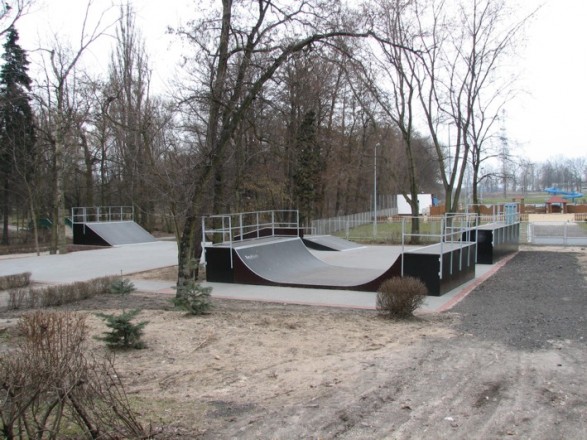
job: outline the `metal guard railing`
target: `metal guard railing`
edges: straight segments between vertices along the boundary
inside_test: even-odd
[[[279,236],[292,235],[280,233],[285,230],[290,231],[294,231],[297,237],[300,231],[298,210],[266,210],[231,214],[225,214],[202,216],[202,243],[206,243],[211,242],[215,244],[221,244],[229,247],[230,251],[230,264],[232,269],[233,263],[232,250],[235,242],[241,242],[248,239]],[[203,246],[203,252],[205,252],[205,246]]]

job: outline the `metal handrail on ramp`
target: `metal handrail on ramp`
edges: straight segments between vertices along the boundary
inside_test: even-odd
[[[289,236],[293,235],[299,236],[300,231],[298,210],[266,210],[229,214],[210,215],[202,217],[202,243],[210,243],[230,247],[230,264],[232,269],[233,265],[232,251],[234,243],[250,239],[256,239],[264,237]],[[203,253],[205,262],[205,246],[203,246]]]
[[[72,224],[99,222],[130,221],[134,221],[134,206],[98,206],[94,207],[71,207],[71,218]]]

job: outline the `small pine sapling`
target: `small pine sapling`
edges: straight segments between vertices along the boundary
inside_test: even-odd
[[[133,348],[137,349],[144,348],[145,344],[141,339],[143,335],[143,329],[149,321],[142,321],[138,323],[133,323],[132,320],[140,313],[140,309],[136,309],[127,311],[123,308],[122,313],[117,315],[113,314],[97,313],[96,315],[104,320],[106,325],[111,331],[103,333],[103,336],[96,338],[105,342],[107,346],[114,349],[118,348],[125,349]],[[111,293],[119,294],[125,296],[135,290],[134,284],[128,279],[124,279],[121,271],[121,276],[112,282],[110,286]]]
[[[120,278],[114,280],[111,284],[110,288],[110,292],[114,294],[126,295],[136,290],[134,283],[128,279],[122,277],[122,271]]]
[[[96,338],[105,342],[108,347],[115,349],[127,349],[131,348],[138,349],[145,348],[145,344],[141,339],[143,335],[143,329],[149,321],[142,321],[136,324],[131,322],[140,312],[139,308],[128,311],[124,311],[118,315],[113,314],[97,313],[96,315],[104,320],[106,324],[112,331],[102,333],[104,335]]]
[[[194,315],[201,315],[209,313],[212,306],[210,298],[211,287],[204,287],[193,280],[178,288],[176,297],[171,300],[174,306],[186,311],[188,313]]]

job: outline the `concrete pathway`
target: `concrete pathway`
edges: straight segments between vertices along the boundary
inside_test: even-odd
[[[158,241],[151,243],[145,243],[112,247],[96,250],[79,251],[61,255],[24,256],[20,255],[16,258],[4,258],[0,260],[0,276],[25,272],[31,272],[31,279],[35,282],[53,284],[83,281],[104,276],[134,273],[159,268],[177,265],[177,246],[175,242],[163,241]]]
[[[323,306],[366,309],[376,310],[376,293],[357,291],[265,286],[205,282],[201,285],[212,287],[212,298],[268,302],[290,304]],[[428,296],[418,312],[422,313],[442,312],[450,309],[469,294],[474,288],[494,273],[509,260],[509,258],[493,265],[477,265],[475,278],[461,286],[439,297]],[[163,281],[134,279],[133,282],[139,291],[159,294],[174,295],[175,291],[173,283]]]

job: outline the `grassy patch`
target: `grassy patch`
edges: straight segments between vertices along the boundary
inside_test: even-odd
[[[402,241],[402,232],[408,234],[412,234],[412,225],[410,219],[403,221],[391,221],[377,224],[376,235],[372,223],[349,228],[348,231],[340,231],[334,234],[339,237],[364,243],[373,243],[400,244]],[[419,226],[421,234],[432,234],[436,235],[440,234],[440,230],[441,224],[440,219],[431,218],[426,221],[421,218]],[[438,238],[434,237],[430,239],[434,242],[438,242]]]

